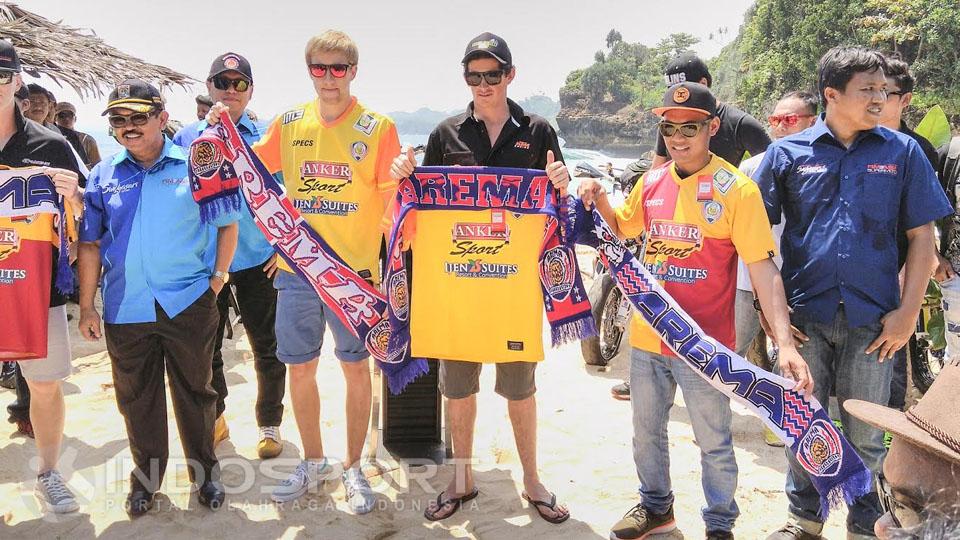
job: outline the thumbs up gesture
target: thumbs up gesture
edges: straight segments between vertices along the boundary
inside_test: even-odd
[[[547,175],[554,187],[565,195],[570,179],[568,170],[564,163],[559,161],[555,161],[555,157],[552,150],[548,150],[546,157],[547,164],[545,170]]]
[[[416,165],[416,161],[413,147],[406,146],[402,149],[401,154],[396,157],[391,164],[390,173],[394,180],[400,180],[409,177],[413,172]]]

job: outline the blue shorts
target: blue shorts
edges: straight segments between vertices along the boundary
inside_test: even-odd
[[[328,323],[334,339],[336,357],[342,362],[356,362],[366,359],[369,355],[363,342],[352,334],[328,306],[324,304],[310,285],[298,275],[279,269],[273,283],[278,292],[275,328],[277,343],[277,358],[285,364],[301,364],[319,357],[325,330]]]

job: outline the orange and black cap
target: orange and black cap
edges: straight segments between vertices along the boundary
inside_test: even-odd
[[[709,117],[715,116],[717,111],[717,100],[708,87],[697,82],[684,82],[672,86],[665,92],[662,107],[652,109],[653,113],[659,116],[670,110],[688,110],[700,112]]]

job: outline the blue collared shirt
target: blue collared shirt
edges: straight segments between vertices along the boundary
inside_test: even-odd
[[[256,225],[251,214],[247,208],[245,199],[241,198],[241,207],[239,215],[239,234],[238,243],[234,258],[230,267],[231,273],[262,265],[267,259],[273,255],[274,250]],[[239,134],[248,144],[252,145],[259,140],[267,128],[266,124],[252,121],[247,114],[242,114],[237,126]],[[173,139],[173,143],[188,149],[190,144],[209,126],[204,119],[184,127],[178,131]]]
[[[238,221],[238,212],[223,212],[212,226],[201,224],[198,204],[194,201],[189,182],[186,151],[166,138],[160,159],[148,169],[144,169],[125,150],[97,164],[89,177],[84,197],[85,211],[79,234],[80,242],[99,242],[103,268],[102,289],[105,322],[110,324],[156,322],[155,301],[171,319],[196,301],[208,288],[216,257],[217,228]]]
[[[786,218],[781,248],[783,259],[782,273],[788,302],[797,313],[822,322],[832,321],[842,300],[850,326],[857,327],[876,323],[884,314],[900,306],[896,234],[898,227],[909,230],[953,213],[933,169],[917,143],[905,135],[882,127],[861,132],[849,148],[845,148],[832,134],[821,116],[812,128],[772,143],[756,173],[771,224],[781,223],[781,212]]]

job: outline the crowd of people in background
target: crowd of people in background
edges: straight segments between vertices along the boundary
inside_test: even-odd
[[[331,479],[342,481],[353,513],[373,512],[375,497],[361,466],[371,410],[370,364],[366,347],[275,252],[245,208],[222,213],[212,225],[203,222],[188,184],[189,145],[207,129],[228,116],[269,172],[281,181],[309,227],[337,249],[360,276],[380,286],[380,247],[398,184],[418,166],[411,148],[402,148],[392,120],[362,105],[350,91],[359,63],[358,47],[345,33],[329,30],[307,42],[304,62],[317,94],[265,123],[247,108],[254,91],[254,70],[245,57],[232,51],[215,56],[206,79],[207,94],[196,97],[196,120],[174,131],[160,91],[148,82],[132,78],[116,84],[103,111],[122,152],[102,157],[92,136],[75,129],[77,109],[38,84],[25,84],[15,47],[0,40],[0,166],[43,167],[61,195],[68,223],[40,222],[47,236],[67,235],[79,285],[71,296],[50,285],[46,358],[1,363],[0,385],[16,388],[16,400],[6,407],[19,432],[36,439],[39,461],[35,494],[49,512],[74,512],[81,506],[57,468],[65,418],[62,382],[72,371],[65,305],[70,296],[80,305],[79,330],[84,340],[104,339],[111,362],[113,386],[134,461],[125,508],[132,518],[152,510],[168,461],[166,386],[170,390],[176,422],[200,503],[215,510],[226,502],[215,448],[227,438],[223,341],[235,303],[253,351],[258,393],[254,407],[260,460],[274,459],[284,449],[281,427],[287,383],[303,453],[302,460],[270,494],[276,503],[294,501]],[[836,47],[820,58],[815,89],[793,89],[782,96],[763,122],[714,96],[708,66],[692,53],[681,54],[667,65],[654,162],[622,205],[613,207],[600,181],[581,181],[576,195],[624,238],[643,237],[664,223],[698,228],[703,242],[693,255],[666,255],[643,244],[644,265],[674,268],[694,278],[663,282],[666,290],[715,340],[790,380],[825,404],[836,395],[844,434],[876,478],[875,489],[848,506],[847,538],[960,538],[960,416],[955,412],[960,383],[960,242],[956,191],[960,178],[960,137],[938,151],[904,121],[916,82],[902,59],[864,48]],[[705,539],[731,540],[739,512],[730,400],[679,363],[652,328],[635,315],[631,330],[630,379],[612,390],[615,397],[630,400],[639,501],[609,532],[614,540],[638,540],[676,528],[666,421],[680,387],[701,454]],[[508,87],[518,73],[505,39],[486,32],[469,41],[461,61],[471,101],[465,112],[442,121],[430,135],[422,165],[541,168],[559,191],[570,181],[555,129],[508,98]],[[438,370],[459,471],[423,515],[429,522],[447,519],[479,495],[471,467],[480,363],[444,357]],[[543,520],[560,525],[572,513],[540,479],[537,462],[536,361],[497,363],[496,392],[506,399],[523,471],[523,497]],[[906,344],[913,332],[931,276],[944,291],[948,349],[947,365],[925,396],[906,412]],[[343,462],[331,458],[322,443],[317,368],[327,327],[345,379],[347,446]],[[818,492],[788,449],[785,485],[789,519],[769,540],[820,539],[824,520]],[[350,182],[334,184],[304,173],[307,162],[338,163],[350,168]],[[324,197],[352,204],[349,211],[328,210]],[[26,226],[0,216],[0,227]],[[15,261],[16,253],[0,251],[0,260]],[[768,444],[783,444],[768,430]],[[883,433],[894,434],[888,451]]]

